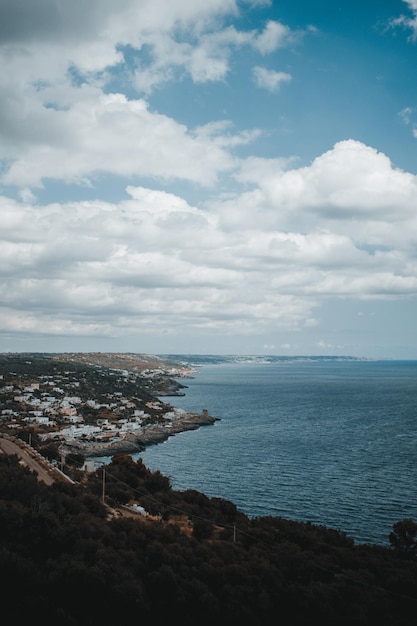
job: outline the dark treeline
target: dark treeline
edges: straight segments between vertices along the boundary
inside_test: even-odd
[[[249,519],[230,502],[219,498],[210,498],[194,490],[174,491],[168,478],[123,455],[115,456],[105,469],[89,475],[75,474],[77,484],[58,482],[48,488],[12,456],[0,455],[0,564],[2,575],[2,611],[8,623],[23,624],[38,620],[47,625],[70,626],[135,622],[162,625],[174,620],[185,626],[197,624],[305,625],[314,623],[331,626],[366,625],[409,626],[417,624],[417,561],[415,557],[414,524],[406,519],[394,528],[391,548],[372,545],[357,545],[342,533],[324,527],[272,517]],[[131,514],[122,506],[133,501],[145,508],[149,515]]]

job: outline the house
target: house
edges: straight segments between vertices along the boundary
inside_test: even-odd
[[[62,415],[71,417],[72,416],[76,416],[77,414],[77,410],[75,407],[67,406],[61,406],[61,407],[59,410],[59,411]]]
[[[94,460],[90,460],[86,459],[84,462],[83,467],[82,465],[81,470],[88,472],[94,472],[96,469]]]

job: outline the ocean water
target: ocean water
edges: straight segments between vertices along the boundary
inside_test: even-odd
[[[240,510],[252,517],[270,515],[320,524],[342,531],[359,543],[388,544],[388,536],[395,522],[408,517],[417,520],[417,361],[365,361],[342,359],[276,359],[269,362],[221,362],[201,365],[192,379],[180,380],[187,385],[184,397],[168,398],[175,407],[198,412],[207,407],[210,414],[221,419],[213,425],[179,434],[138,454],[148,467],[169,476],[174,489],[196,489],[210,496],[218,496],[233,501]]]

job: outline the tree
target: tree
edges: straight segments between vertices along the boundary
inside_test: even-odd
[[[193,532],[192,530],[193,537],[200,541],[205,540],[211,538],[214,529],[213,524],[209,521],[196,519],[193,524]]]
[[[410,518],[406,518],[397,522],[393,525],[393,530],[389,535],[389,540],[392,547],[397,551],[403,554],[415,556],[417,555],[417,523]]]

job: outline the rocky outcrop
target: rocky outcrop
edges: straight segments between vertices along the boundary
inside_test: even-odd
[[[151,425],[142,429],[139,437],[137,437],[137,443],[144,447],[165,441],[168,437],[183,431],[194,430],[206,425],[212,425],[219,418],[215,418],[207,414],[207,412],[203,412],[202,414],[187,413],[182,417],[164,425],[158,424]]]

